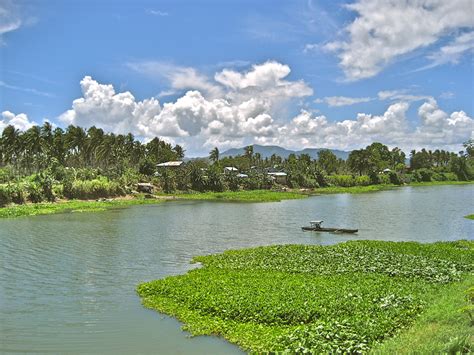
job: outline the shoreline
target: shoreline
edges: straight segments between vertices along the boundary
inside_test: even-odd
[[[473,281],[471,260],[474,246],[472,241],[463,240],[431,243],[393,242],[360,240],[345,242],[330,246],[289,244],[229,250],[222,253],[194,257],[192,261],[201,263],[202,267],[185,273],[142,283],[136,287],[144,307],[175,318],[183,323],[183,329],[194,335],[216,335],[235,344],[245,351],[261,353],[272,352],[295,352],[303,350],[313,353],[332,351],[375,353],[411,352],[432,353],[445,352],[448,344],[453,351],[471,350],[473,340],[467,312],[459,312],[467,303],[464,295]],[[454,336],[459,336],[455,343],[449,344]],[[373,307],[373,300],[380,303],[380,307]],[[438,263],[440,259],[446,262],[445,267]],[[426,327],[433,328],[427,337]],[[351,310],[341,315],[341,309]],[[318,298],[313,297],[316,291],[320,294]]]
[[[29,216],[62,213],[93,212],[98,212],[116,208],[123,208],[128,206],[146,204],[156,204],[168,201],[188,200],[205,201],[248,202],[278,202],[284,200],[297,199],[301,199],[313,196],[332,194],[343,194],[347,193],[354,194],[366,193],[391,190],[404,187],[418,187],[452,185],[469,185],[474,184],[474,181],[445,181],[439,182],[414,183],[405,185],[376,185],[345,187],[326,187],[315,189],[289,189],[285,191],[265,190],[253,190],[218,192],[181,192],[170,194],[166,194],[160,193],[146,199],[144,195],[135,196],[131,195],[120,197],[96,200],[59,200],[55,202],[29,203],[21,205],[12,204],[5,207],[0,208],[0,218],[15,218],[25,216]]]

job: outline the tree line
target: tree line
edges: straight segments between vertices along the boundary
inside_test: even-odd
[[[351,151],[347,160],[340,159],[331,150],[320,150],[317,160],[306,154],[290,154],[286,159],[276,155],[265,157],[253,152],[253,146],[246,147],[242,155],[231,157],[221,157],[218,147],[211,150],[206,158],[189,160],[177,168],[156,168],[158,163],[183,159],[185,151],[179,144],[174,146],[156,137],[145,144],[131,134],[127,135],[108,133],[94,126],[87,129],[72,125],[63,130],[47,122],[40,126],[34,126],[23,132],[12,126],[7,126],[0,136],[0,206],[11,202],[22,203],[26,201],[38,202],[46,200],[53,201],[57,198],[94,198],[124,195],[135,191],[137,182],[149,182],[165,192],[182,191],[211,191],[267,189],[272,187],[315,188],[330,186],[362,186],[374,184],[400,184],[415,181],[471,180],[474,176],[474,140],[466,142],[463,151],[456,153],[443,150],[412,150],[408,158],[400,148],[391,149],[382,143],[375,142],[365,148]],[[287,175],[285,181],[276,181],[268,172],[283,172]],[[236,172],[224,173],[224,167],[236,167]]]

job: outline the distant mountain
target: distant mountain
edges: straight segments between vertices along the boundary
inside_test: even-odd
[[[318,151],[324,150],[324,148],[307,148],[302,150],[296,151],[290,150],[277,146],[266,146],[254,144],[253,147],[254,154],[259,153],[263,159],[264,158],[271,157],[271,155],[276,154],[276,155],[286,159],[291,154],[299,155],[302,154],[306,154],[310,155],[312,159],[318,159]],[[245,147],[240,148],[233,148],[225,151],[220,154],[221,157],[243,155]],[[348,157],[350,152],[330,149],[337,157],[346,160]]]

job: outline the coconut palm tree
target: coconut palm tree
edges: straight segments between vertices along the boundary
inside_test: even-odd
[[[217,163],[219,161],[219,157],[220,153],[218,148],[216,147],[210,151],[209,154],[209,159],[214,162],[212,163]]]

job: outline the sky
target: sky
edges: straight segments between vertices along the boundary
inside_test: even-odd
[[[10,124],[23,131],[34,125],[48,121],[62,128],[72,124],[87,128],[93,125],[115,133],[131,133],[145,142],[156,136],[185,148],[187,156],[204,156],[215,146],[221,150],[253,144],[276,145],[291,149],[315,148],[358,149],[376,141],[408,151],[423,148],[461,151],[463,142],[474,137],[474,0],[363,0],[347,1],[297,0],[227,1],[59,0],[0,0],[0,130]]]

